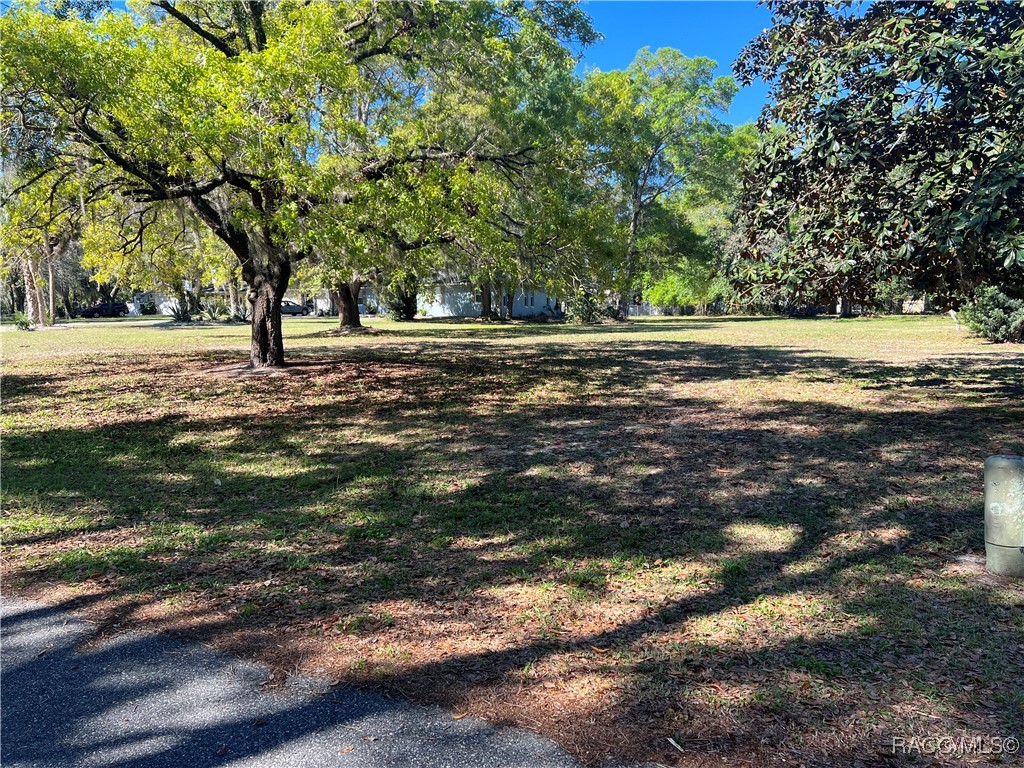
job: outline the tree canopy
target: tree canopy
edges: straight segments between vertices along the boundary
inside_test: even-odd
[[[651,267],[643,258],[661,253],[653,241],[642,247],[643,237],[654,238],[653,224],[670,220],[671,208],[663,206],[669,196],[682,191],[687,183],[696,181],[711,152],[709,147],[729,130],[721,118],[737,89],[731,77],[714,77],[715,62],[704,57],[688,58],[675,49],[665,48],[652,52],[644,47],[626,70],[588,72],[585,83],[587,113],[583,120],[599,172],[610,187],[621,231],[621,246],[613,269],[620,313],[624,316],[640,275]]]
[[[842,4],[770,2],[774,24],[746,48],[736,64],[741,83],[761,78],[771,83],[770,100],[759,123],[764,139],[746,175],[746,258],[740,263],[740,279],[749,285],[768,286],[811,299],[868,299],[875,284],[896,277],[953,308],[968,300],[980,284],[1024,283],[1024,79],[1024,6],[1018,3],[984,2],[903,3],[884,0],[872,3]]]
[[[532,162],[533,145],[501,142],[520,138],[509,124],[521,88],[555,64],[571,62],[568,46],[595,39],[586,16],[575,5],[562,3],[328,2],[198,2],[156,0],[134,6],[135,13],[106,12],[95,19],[54,15],[35,5],[18,5],[0,19],[5,121],[10,125],[8,150],[21,158],[34,183],[55,183],[72,172],[83,176],[89,200],[117,195],[136,204],[135,213],[144,217],[151,207],[177,202],[187,207],[238,259],[253,308],[252,365],[281,365],[284,359],[279,307],[295,262],[315,256],[322,230],[308,225],[325,210],[336,220],[334,243],[352,260],[366,233],[408,244],[438,235],[433,214],[459,195],[449,187],[481,165],[511,174]],[[454,104],[483,117],[455,126],[450,118]],[[410,187],[416,190],[416,216],[399,204]],[[446,200],[426,206],[431,188]],[[380,201],[397,204],[381,216]]]

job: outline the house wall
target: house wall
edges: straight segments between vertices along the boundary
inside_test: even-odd
[[[481,303],[476,300],[476,291],[468,284],[446,285],[437,285],[432,294],[428,292],[421,292],[418,297],[418,308],[420,313],[428,317],[479,317],[481,310]],[[512,313],[513,318],[524,318],[548,312],[553,313],[558,301],[558,297],[548,296],[543,290],[526,287],[517,287],[514,294]],[[492,308],[496,313],[499,308],[496,301],[492,304]]]
[[[314,294],[310,293],[303,294],[297,291],[288,291],[284,297],[298,303],[302,303],[303,296],[308,301],[312,301],[313,307],[313,314],[337,315],[339,310],[327,290],[322,290]],[[360,290],[358,302],[362,307],[372,306],[379,307],[379,302],[372,285],[364,284]],[[378,308],[378,313],[383,311]]]
[[[147,291],[136,293],[129,304],[131,310],[130,315],[141,315],[141,304],[148,302],[153,302],[159,315],[171,316],[177,305],[177,299],[166,295],[158,291]]]
[[[919,299],[908,298],[904,300],[902,307],[903,314],[919,314],[931,312],[933,309],[927,296]]]
[[[417,298],[417,305],[420,316],[440,318],[451,317],[479,317],[482,305],[476,300],[477,292],[467,284],[446,285],[440,284],[432,290],[421,291]],[[524,318],[542,314],[554,314],[559,300],[557,296],[548,296],[544,290],[518,287],[514,293],[513,318]],[[315,313],[336,314],[338,310],[326,290],[305,298],[312,298]],[[360,293],[359,302],[364,306],[369,302],[379,307],[380,303],[371,285],[365,285]],[[298,292],[289,291],[285,297],[301,304],[301,297]],[[492,307],[496,312],[498,308],[496,301]],[[378,312],[383,313],[382,307]]]

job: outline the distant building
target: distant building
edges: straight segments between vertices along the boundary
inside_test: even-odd
[[[482,296],[479,288],[475,288],[468,283],[463,282],[452,284],[438,283],[432,292],[421,292],[418,297],[418,313],[427,317],[479,317],[482,309]],[[511,316],[515,318],[527,318],[544,315],[555,316],[560,315],[559,298],[548,294],[544,291],[530,286],[519,286],[514,289]],[[497,313],[501,310],[495,298],[492,302],[492,310]]]
[[[481,290],[466,282],[447,283],[439,282],[431,289],[421,289],[417,296],[417,312],[419,316],[436,318],[479,317],[482,311]],[[550,317],[561,316],[560,298],[529,286],[516,287],[513,297],[512,317],[521,319],[546,315]],[[287,298],[300,303],[311,303],[315,314],[322,315],[338,315],[338,307],[326,290],[313,295],[290,291]],[[365,284],[360,292],[359,301],[361,313],[368,308],[376,308],[378,313],[386,312],[371,284]],[[500,310],[496,295],[492,301],[492,310],[497,314]]]
[[[933,307],[927,295],[917,298],[913,298],[909,297],[904,300],[902,304],[902,314],[921,314],[928,313],[933,311]]]

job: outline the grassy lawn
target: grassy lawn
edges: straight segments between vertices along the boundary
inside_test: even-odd
[[[947,317],[862,320],[668,318],[601,327],[376,322],[372,333],[338,338],[329,319],[285,319],[289,368],[271,375],[243,375],[249,329],[230,325],[180,327],[151,320],[85,323],[48,331],[3,331],[3,573],[7,591],[72,602],[112,632],[142,625],[182,632],[264,659],[282,673],[299,670],[383,688],[543,731],[592,764],[612,755],[690,766],[749,761],[759,765],[889,765],[892,736],[1024,736],[1024,587],[983,573],[982,462],[992,453],[1024,453],[1024,353],[958,335]]]

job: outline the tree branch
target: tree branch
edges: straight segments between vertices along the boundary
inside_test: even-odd
[[[209,31],[180,11],[168,0],[151,0],[151,5],[161,9],[184,25],[195,34],[208,42],[227,57],[232,58],[237,56],[238,52],[230,46],[226,40],[221,38]]]

